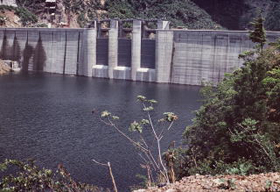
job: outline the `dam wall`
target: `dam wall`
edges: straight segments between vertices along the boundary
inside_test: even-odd
[[[4,60],[14,60],[19,62],[19,64],[23,71],[41,71],[62,74],[77,75],[92,76],[91,73],[92,69],[88,69],[87,63],[95,62],[87,57],[90,53],[90,47],[88,47],[88,35],[94,30],[88,29],[57,29],[35,28],[8,28],[0,30],[0,43],[1,47],[0,52],[0,58]]]
[[[242,65],[242,60],[238,59],[238,55],[244,51],[252,49],[255,45],[250,41],[248,31],[222,31],[200,30],[170,30],[168,21],[158,21],[155,29],[152,30],[146,29],[141,20],[133,20],[131,29],[122,30],[123,24],[116,20],[111,20],[108,28],[101,29],[95,20],[94,27],[86,29],[58,29],[36,28],[0,28],[0,58],[4,60],[13,60],[18,62],[23,71],[39,71],[62,74],[114,79],[119,79],[137,81],[194,85],[200,85],[204,82],[219,83],[223,78],[225,73],[231,72]],[[280,37],[280,32],[267,32],[267,37],[270,42],[274,41]]]
[[[170,67],[171,68],[170,75],[170,79],[166,79],[166,81],[179,84],[199,85],[203,82],[211,82],[216,84],[224,78],[224,73],[229,73],[242,66],[243,60],[238,58],[239,54],[247,50],[251,50],[255,45],[249,38],[248,32],[244,31],[209,31],[190,30],[186,31],[173,31],[173,56]],[[268,42],[272,42],[279,38],[280,38],[280,32],[267,32],[267,36]]]

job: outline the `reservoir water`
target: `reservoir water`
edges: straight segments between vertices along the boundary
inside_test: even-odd
[[[131,145],[114,130],[100,122],[97,115],[92,115],[92,110],[98,111],[109,110],[120,117],[119,125],[126,131],[133,120],[140,120],[144,117],[140,105],[135,101],[138,94],[144,95],[148,98],[156,100],[160,103],[156,106],[156,113],[153,117],[159,117],[163,112],[170,111],[175,112],[179,117],[173,128],[163,140],[164,150],[172,141],[176,141],[177,145],[181,144],[182,133],[193,117],[193,111],[200,107],[199,87],[191,86],[174,85],[100,79],[37,73],[30,74],[13,74],[0,76],[0,162],[7,158],[24,160],[30,158],[36,159],[37,165],[55,170],[59,162],[63,164],[75,179],[79,181],[105,187],[111,188],[111,180],[106,168],[98,166],[92,162],[93,158],[102,162],[111,162],[119,191],[127,191],[129,187],[142,181],[136,178],[136,174],[145,174],[144,170],[140,168],[138,156]]]

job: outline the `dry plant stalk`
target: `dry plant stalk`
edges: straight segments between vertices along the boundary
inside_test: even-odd
[[[108,167],[108,168],[111,178],[113,186],[114,192],[118,192],[114,176],[112,170],[110,162],[107,162],[107,164],[101,163],[94,159],[92,159],[93,161],[94,162],[99,165]]]
[[[170,112],[163,113],[164,117],[158,120],[158,125],[159,123],[168,122],[168,127],[164,126],[156,127],[152,119],[151,113],[154,109],[153,105],[158,102],[154,100],[149,100],[145,97],[140,95],[136,98],[141,103],[143,107],[143,111],[147,114],[148,119],[143,119],[138,122],[134,121],[130,126],[129,131],[138,133],[139,138],[136,140],[131,137],[120,129],[116,124],[115,121],[120,119],[118,118],[120,117],[112,115],[109,111],[102,111],[100,120],[105,124],[112,127],[132,144],[139,151],[139,155],[145,166],[144,166],[147,170],[148,186],[154,181],[153,176],[153,171],[158,174],[159,177],[164,178],[165,182],[169,185],[170,181],[175,181],[174,174],[170,180],[169,172],[163,160],[162,156],[162,152],[161,141],[164,136],[165,132],[170,130],[173,124],[178,118],[174,113]],[[157,147],[154,148],[153,143],[148,143],[142,134],[144,127],[147,127],[150,131],[153,137]],[[156,155],[152,153],[153,149],[157,151]]]

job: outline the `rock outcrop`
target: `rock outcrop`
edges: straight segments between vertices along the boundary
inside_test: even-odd
[[[10,67],[2,60],[0,60],[0,75],[6,74],[10,72],[11,71],[11,67]]]

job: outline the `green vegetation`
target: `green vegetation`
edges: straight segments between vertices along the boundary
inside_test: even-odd
[[[210,14],[213,20],[223,26],[229,29],[240,29],[239,25],[241,18],[243,14],[248,8],[249,7],[245,5],[244,0],[226,0],[228,1],[220,0],[208,0],[207,3],[203,0],[193,0],[193,2],[197,4],[200,8],[204,9],[208,14]]]
[[[262,12],[266,21],[264,23],[267,30],[280,30],[280,26],[279,22],[280,18],[280,2],[277,0],[253,0],[255,1],[247,0],[207,0],[207,2],[204,0],[193,0],[198,6],[206,11],[211,16],[213,20],[221,25],[226,28],[235,30],[248,28],[250,26],[250,22],[253,18],[257,16],[260,11]]]
[[[30,24],[38,22],[38,20],[37,16],[30,12],[30,11],[23,7],[17,7],[2,5],[0,5],[0,10],[3,14],[5,10],[12,11],[14,11],[16,15],[18,15],[20,18],[23,25],[26,26]]]
[[[280,21],[279,23],[280,17],[280,2],[276,2],[276,0],[271,6],[271,10],[269,11],[267,16],[266,19],[265,23],[265,27],[270,30],[275,30],[279,31],[280,29]]]
[[[78,15],[77,21],[81,28],[85,27],[92,21],[98,17],[97,10],[98,10],[102,9],[100,4],[99,1],[93,0],[88,1],[80,0],[63,0],[63,3],[65,7],[67,15],[68,14],[73,13],[77,15]]]
[[[244,66],[236,71],[232,74],[228,74],[222,82],[216,87],[207,86],[202,91],[204,98],[204,103],[198,111],[192,125],[186,128],[184,135],[187,150],[178,150],[177,160],[176,165],[178,177],[195,174],[239,174],[243,175],[253,173],[258,173],[276,171],[280,171],[280,128],[280,104],[280,40],[272,44],[266,49],[262,49],[265,41],[265,34],[262,25],[263,20],[259,17],[254,24],[255,30],[251,33],[250,38],[257,43],[255,50],[246,52],[240,55],[244,62]]]
[[[118,18],[122,19],[131,18],[154,19],[165,19],[171,21],[172,26],[182,26],[193,29],[212,29],[221,28],[219,25],[212,21],[211,17],[203,10],[199,8],[196,4],[189,0],[175,0],[177,1],[169,0],[164,0],[166,1],[158,0],[107,0],[104,8],[107,12],[106,17],[113,18]]]
[[[280,104],[280,39],[265,48],[266,39],[264,27],[264,19],[260,17],[253,22],[254,31],[250,32],[250,38],[256,45],[254,50],[245,52],[239,56],[244,60],[244,65],[231,74],[227,74],[224,80],[215,87],[207,86],[201,90],[204,97],[203,104],[197,112],[192,125],[187,127],[184,133],[186,149],[170,149],[163,154],[160,143],[165,131],[170,129],[177,117],[174,113],[164,113],[163,119],[158,120],[159,125],[164,122],[169,126],[156,130],[150,113],[154,110],[155,100],[149,100],[143,96],[138,96],[138,100],[142,105],[148,118],[131,123],[129,130],[139,136],[137,141],[131,138],[117,127],[116,122],[120,118],[105,110],[101,115],[102,121],[116,130],[130,142],[142,153],[143,167],[147,170],[148,186],[155,182],[153,171],[164,182],[174,181],[174,172],[178,178],[195,174],[234,174],[245,175],[253,173],[274,172],[280,171]],[[172,21],[174,26],[186,26],[190,28],[213,28],[217,26],[204,11],[197,12],[197,7],[190,1],[162,1],[158,0],[140,1],[129,0],[125,1],[115,0],[108,0],[105,5],[108,17],[127,18],[137,17],[146,18],[165,18]],[[18,170],[12,175],[3,177],[0,183],[0,191],[43,191],[47,189],[57,191],[101,191],[95,187],[75,182],[61,165],[56,173],[46,169],[40,169],[31,162],[23,162],[12,160],[7,160],[0,165],[0,171],[5,171],[11,166],[15,166]],[[14,10],[16,14],[20,16],[25,25],[36,22],[37,18],[25,8],[20,7],[0,6],[0,11],[9,10]],[[72,7],[70,3],[66,9],[80,14],[79,19],[81,26],[86,24],[89,14],[85,14],[78,4]],[[151,131],[157,144],[154,150],[141,134],[148,130]],[[229,181],[225,188],[234,189],[234,181]],[[276,21],[272,15],[268,16],[271,21]],[[206,20],[199,19],[206,15]],[[155,149],[157,155],[152,154]]]
[[[6,23],[7,19],[6,17],[0,15],[0,25],[4,25]]]
[[[262,50],[267,40],[266,37],[264,26],[263,24],[264,20],[262,17],[263,16],[260,16],[253,21],[255,22],[252,22],[252,24],[254,27],[254,31],[250,32],[250,34],[249,36],[252,41],[253,42],[258,44],[260,49]],[[257,46],[256,48],[258,48]]]
[[[19,7],[23,7],[27,9],[31,12],[35,14],[39,13],[44,11],[45,5],[45,0],[16,0],[16,2]]]
[[[22,162],[15,160],[4,160],[6,161],[0,164],[0,171],[5,171],[9,170],[13,172],[13,174],[9,174],[8,176],[4,176],[0,181],[0,192],[16,192],[20,191],[37,192],[53,191],[66,192],[72,191],[87,192],[102,192],[103,190],[93,186],[76,182],[72,179],[70,175],[65,168],[61,165],[58,166],[58,169],[55,173],[51,170],[43,168],[41,169],[35,165],[33,161]]]
[[[174,1],[170,0],[165,1],[159,0],[107,0],[104,6],[103,6],[97,1],[92,0],[87,2],[80,0],[63,0],[64,4],[68,13],[72,12],[78,15],[78,22],[81,27],[85,27],[88,22],[98,17],[97,10],[103,11],[99,16],[104,19],[107,18],[129,19],[133,18],[152,19],[166,19],[171,21],[172,26],[180,26],[194,29],[198,29],[202,28],[207,29],[214,29],[221,28],[221,26],[212,21],[210,16],[206,12],[195,5],[196,4],[189,0],[178,0]]]
[[[248,29],[250,26],[250,21],[257,16],[260,11],[263,15],[265,20],[264,25],[267,30],[280,30],[280,2],[277,0],[253,0],[208,0],[207,2],[204,0],[106,0],[104,7],[99,0],[90,0],[86,1],[82,0],[62,0],[65,7],[66,13],[69,17],[76,15],[78,24],[82,27],[86,27],[91,21],[98,18],[105,19],[110,18],[129,19],[133,18],[152,19],[165,19],[171,21],[171,26],[176,27],[185,27],[191,29],[219,29],[224,28],[237,30],[242,29]],[[30,14],[39,15],[44,13],[45,0],[17,0],[20,9],[24,9],[19,12],[22,18],[28,18],[22,20],[34,22],[34,18],[32,18]]]
[[[98,1],[93,0],[89,1],[77,0],[63,0],[67,13],[73,13],[78,15],[78,22],[81,27],[85,27],[89,22],[99,17],[104,19],[108,18],[129,19],[133,18],[152,19],[166,19],[171,21],[172,26],[180,26],[195,29],[203,28],[206,29],[212,29],[221,28],[221,26],[212,21],[210,16],[206,12],[195,5],[196,4],[189,0],[178,0],[174,1],[170,0],[165,1],[159,0],[115,0],[107,0],[103,7]],[[101,10],[100,14],[96,13]]]

